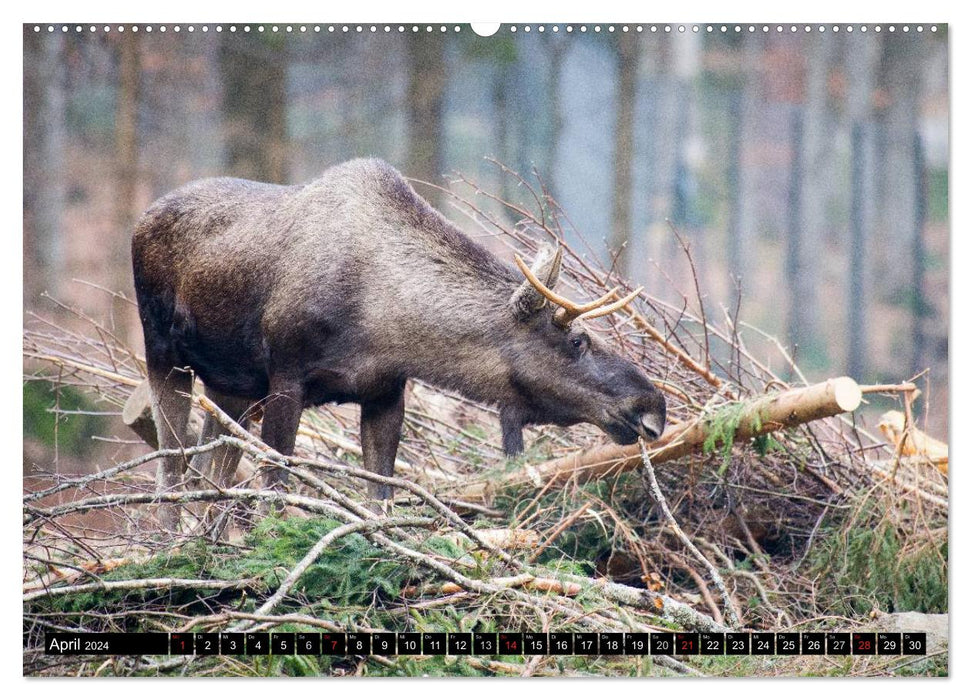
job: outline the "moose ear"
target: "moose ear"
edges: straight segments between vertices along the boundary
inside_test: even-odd
[[[551,290],[555,287],[560,271],[562,256],[562,249],[551,245],[544,245],[539,250],[535,260],[530,269],[536,278]],[[509,303],[515,315],[521,319],[527,318],[545,306],[546,300],[542,293],[526,279],[510,298]]]

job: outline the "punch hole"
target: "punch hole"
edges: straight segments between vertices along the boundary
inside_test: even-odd
[[[500,29],[501,23],[472,23],[471,28],[476,35],[483,37],[488,37],[494,35]]]

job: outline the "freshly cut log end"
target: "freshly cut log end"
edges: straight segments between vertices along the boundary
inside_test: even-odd
[[[856,410],[859,406],[862,400],[862,392],[860,386],[852,379],[848,377],[839,377],[831,380],[833,397],[837,406],[845,412],[851,412]]]
[[[144,380],[132,392],[125,403],[122,412],[122,421],[148,444],[156,450],[158,447],[157,433],[152,414],[152,398],[150,386],[148,380]]]

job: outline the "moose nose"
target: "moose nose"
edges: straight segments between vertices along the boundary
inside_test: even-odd
[[[649,441],[656,440],[662,434],[665,420],[663,414],[655,413],[643,413],[640,417],[640,424],[644,430],[645,436]]]

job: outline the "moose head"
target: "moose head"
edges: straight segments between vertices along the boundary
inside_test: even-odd
[[[562,249],[547,246],[540,250],[531,270],[517,253],[514,260],[526,278],[508,301],[522,333],[533,336],[532,347],[538,341],[544,350],[524,352],[512,362],[512,384],[518,399],[503,405],[500,412],[504,447],[508,453],[516,454],[523,449],[522,426],[532,423],[551,423],[564,426],[585,422],[597,425],[617,443],[630,444],[643,437],[651,442],[663,433],[666,409],[664,399],[639,366],[617,354],[603,341],[585,327],[584,321],[607,315],[623,308],[640,294],[642,287],[619,299],[616,287],[594,301],[581,305],[554,292],[561,268]]]

